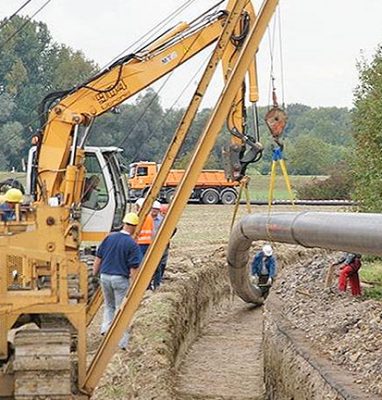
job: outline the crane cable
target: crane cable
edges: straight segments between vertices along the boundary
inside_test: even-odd
[[[130,45],[122,52],[120,53],[109,62],[98,70],[100,71],[104,70],[118,59],[125,53],[131,49],[132,47],[137,45],[141,42],[148,36],[147,40],[151,41],[155,34],[157,36],[158,31],[182,11],[189,7],[195,0],[187,0],[180,6],[174,11],[157,24],[145,34],[143,35]],[[43,112],[39,112],[38,115],[29,120],[30,121],[21,127],[24,129],[30,128],[29,129],[32,133],[25,138],[27,140],[32,138],[35,134],[32,129],[32,124],[41,119],[45,111]],[[3,145],[10,143],[13,139],[17,137],[17,132],[9,138]],[[80,100],[85,96],[80,97],[68,105],[68,108]],[[42,131],[46,126],[48,122],[47,121],[39,127]],[[67,91],[63,91],[63,93],[70,93],[71,90]],[[77,85],[74,89],[78,87]],[[140,45],[143,46],[143,44]]]
[[[206,58],[194,75],[191,77],[183,89],[181,93],[175,100],[171,106],[168,110],[169,112],[174,108],[181,97],[194,80],[195,78],[202,68],[202,67],[206,65],[211,53],[206,57]],[[158,96],[158,93],[156,93],[145,108],[141,114],[138,118],[138,122],[135,123],[133,127],[128,133],[122,141],[120,145],[116,147],[121,147],[124,142],[131,134],[135,129],[140,121]],[[94,216],[97,211],[98,210],[94,210],[82,225],[84,227],[89,223]],[[145,140],[145,142],[151,139],[155,131],[153,131]],[[134,154],[133,161],[139,154],[140,149],[136,149],[135,156]],[[161,126],[165,119],[165,114],[159,122],[159,126]],[[169,76],[163,84],[162,84],[160,89],[163,89],[163,86],[168,82]],[[112,186],[107,193],[109,194],[115,189]],[[109,162],[108,161],[102,169],[103,170],[107,166]],[[84,194],[81,198],[82,202]]]
[[[151,100],[140,115],[130,131],[127,133],[120,143],[118,147],[121,147],[129,138],[139,124],[139,123],[146,113],[152,104],[158,96],[160,91],[162,90],[174,73],[175,69],[169,73],[164,82],[161,86],[159,90]],[[175,101],[171,107],[171,109],[174,108],[176,103],[192,81],[201,68],[201,66],[192,77],[190,81],[185,87],[180,95]],[[93,212],[83,224],[84,228],[94,216],[96,211],[95,209]],[[214,7],[209,9],[208,11],[218,7],[222,3],[220,0]],[[201,34],[201,31],[197,36],[192,43],[190,47],[192,47],[194,42],[198,39]],[[187,54],[185,53],[179,63],[181,63],[183,59]],[[152,137],[153,133],[152,132],[149,136],[150,139]],[[103,169],[108,165],[107,162]],[[108,191],[111,192],[112,189]],[[208,58],[206,58],[206,62]],[[201,14],[204,15],[205,13]]]
[[[265,117],[266,123],[272,135],[274,142],[272,146],[272,156],[270,178],[268,194],[268,221],[266,226],[268,238],[270,242],[274,243],[269,229],[272,210],[274,193],[276,180],[277,165],[279,165],[284,179],[288,194],[294,208],[295,206],[295,199],[283,154],[284,146],[280,139],[286,125],[287,117],[284,111],[279,108],[276,92],[274,70],[274,57],[276,37],[276,25],[278,25],[278,34],[279,54],[282,96],[282,107],[285,107],[284,73],[282,39],[281,18],[281,9],[279,4],[277,11],[277,21],[275,17],[273,25],[273,37],[272,39],[269,27],[268,31],[270,54],[270,61],[271,65],[270,72],[270,81],[268,97],[269,105],[272,97],[272,105]]]
[[[252,213],[250,201],[250,196],[248,186],[250,181],[250,177],[246,175],[240,181],[240,186],[238,195],[235,204],[232,218],[231,220],[230,231],[231,233],[235,222],[243,192],[244,192],[246,199],[246,206],[248,214]]]
[[[3,21],[0,25],[0,30],[4,28],[21,10],[33,0],[28,0],[23,4],[9,17],[5,17]]]
[[[47,0],[42,6],[29,17],[26,17],[26,21],[14,32],[0,45],[0,50],[2,50],[7,43],[14,37],[19,34],[30,21],[32,19],[44,9],[52,0]]]
[[[139,117],[132,129],[125,136],[122,140],[121,145],[126,141],[138,125],[140,121],[146,113],[155,99],[157,98],[164,87],[175,71],[171,71],[168,77],[166,77],[165,82],[161,86],[159,90]],[[164,19],[160,24],[164,24],[168,20],[172,20],[174,17],[191,4],[195,2],[195,0],[188,0],[174,12],[169,16]],[[210,8],[201,15],[194,20],[193,23],[203,17],[206,19],[210,16],[208,15],[206,16],[207,13],[215,9],[217,10],[222,1],[218,1],[214,6]],[[40,113],[37,118],[35,118],[26,125],[29,125],[35,121],[43,115]],[[67,106],[70,106],[81,99],[80,97]],[[48,124],[47,120],[40,129],[42,129]],[[9,138],[7,142],[11,141],[16,135],[16,133],[13,137]],[[85,224],[91,219],[93,215],[92,214]],[[195,42],[197,40],[201,33],[195,38]],[[103,169],[107,167],[109,163],[106,163]],[[173,108],[178,100],[179,98],[174,102]],[[214,12],[218,14],[218,11]],[[136,44],[139,40],[134,43]],[[147,36],[147,34],[144,36],[143,37]],[[151,37],[155,34],[155,32]]]

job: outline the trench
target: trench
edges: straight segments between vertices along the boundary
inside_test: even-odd
[[[306,333],[296,328],[292,316],[278,303],[284,290],[293,289],[293,297],[306,296],[305,292],[299,295],[294,283],[284,287],[284,277],[280,276],[279,287],[274,289],[264,307],[254,307],[233,296],[227,274],[225,249],[213,243],[206,246],[208,255],[194,257],[195,251],[183,256],[171,255],[171,264],[165,284],[154,294],[148,292],[134,320],[131,331],[131,340],[127,352],[117,352],[94,395],[94,399],[164,399],[169,400],[212,399],[229,400],[264,399],[268,400],[327,399],[376,399],[381,397],[363,390],[355,382],[355,375],[342,370],[320,354]],[[280,245],[277,252],[279,264],[282,270],[291,267],[307,270],[318,251],[289,245]],[[98,338],[95,333],[90,339],[91,347],[96,348]],[[305,322],[314,326],[314,319]]]
[[[202,333],[192,345],[182,361],[178,370],[176,385],[177,398],[181,400],[202,399],[247,399],[264,400],[265,392],[263,370],[262,333],[263,318],[262,310],[249,305],[244,305],[240,299],[236,299],[217,310]]]

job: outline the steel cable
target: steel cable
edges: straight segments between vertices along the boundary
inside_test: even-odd
[[[14,37],[19,34],[30,21],[33,18],[43,10],[52,0],[47,0],[37,11],[33,13],[31,17],[27,17],[25,22],[14,32],[0,45],[0,52],[8,42]]]
[[[9,18],[5,18],[3,22],[0,25],[0,30],[4,28],[21,10],[33,0],[28,0],[20,6]]]
[[[189,0],[181,6],[175,11],[171,15],[170,13],[171,19],[169,16],[162,20],[158,25],[164,24],[167,20],[171,21],[174,17],[172,16],[173,14],[177,15],[181,11],[186,8],[196,0]],[[32,118],[28,123],[23,125],[22,128],[32,130],[32,126],[36,121],[40,120],[44,113],[45,112],[40,112],[37,116]],[[118,53],[120,54],[110,62],[100,69],[100,71],[104,70],[109,65],[124,53]],[[146,36],[148,35],[146,34],[139,39],[131,45],[125,49],[125,53],[128,50]],[[10,137],[7,141],[2,144],[5,145],[11,141],[19,135],[16,133]],[[76,102],[82,99],[86,94],[85,94],[81,97],[80,97],[71,103],[69,103],[68,107],[72,106]],[[33,136],[35,132],[31,132],[24,140],[30,140]],[[40,130],[42,130],[46,127],[48,122],[46,121],[41,127],[40,125]],[[149,32],[156,30],[157,26],[150,30]],[[149,39],[153,36],[157,32],[154,32]],[[68,90],[68,95],[70,92]],[[181,10],[178,12],[176,11]]]

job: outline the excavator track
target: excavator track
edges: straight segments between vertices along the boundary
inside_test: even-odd
[[[95,260],[95,256],[94,255],[86,254],[82,254],[80,258],[82,262],[86,264],[87,265],[88,279],[88,303],[90,302],[95,293],[99,286],[99,282],[98,277],[96,277],[93,273],[93,265]]]
[[[15,340],[15,350],[13,366],[15,381],[15,385],[14,400],[45,399],[55,400],[72,398],[72,388],[74,364],[71,355],[71,335],[68,329],[37,329],[33,330],[22,330],[16,333]]]

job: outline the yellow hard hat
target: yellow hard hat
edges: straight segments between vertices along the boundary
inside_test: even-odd
[[[12,188],[8,190],[5,195],[5,200],[6,202],[15,203],[21,203],[23,199],[23,195],[21,191],[20,190],[15,188]]]
[[[123,221],[126,225],[127,224],[135,226],[138,225],[139,221],[139,218],[137,214],[132,212],[128,213],[127,213],[123,219]]]

